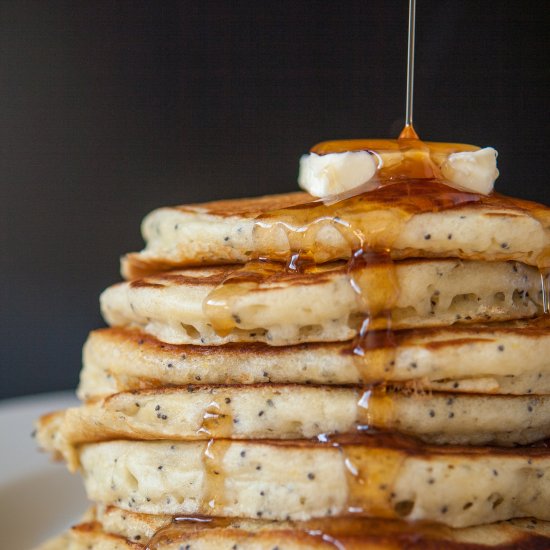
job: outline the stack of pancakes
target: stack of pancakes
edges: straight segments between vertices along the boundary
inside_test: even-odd
[[[42,417],[38,427],[38,442],[83,475],[88,497],[95,503],[81,524],[42,548],[150,549],[431,548],[550,548],[550,436],[550,329],[547,266],[550,260],[550,208],[496,195],[486,197],[458,192],[434,182],[409,187],[397,184],[334,202],[315,202],[303,193],[160,209],[147,216],[143,226],[146,250],[122,258],[125,281],[108,288],[101,297],[102,314],[110,327],[92,332],[84,348],[84,366],[78,392],[82,406]]]

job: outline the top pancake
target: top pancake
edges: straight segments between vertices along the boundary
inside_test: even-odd
[[[122,260],[122,273],[125,278],[133,278],[174,267],[226,263],[243,263],[254,257],[284,260],[308,241],[312,258],[318,263],[349,258],[355,247],[346,233],[346,226],[356,235],[360,233],[364,241],[372,248],[390,248],[394,259],[413,257],[457,257],[465,259],[498,260],[518,260],[531,265],[548,266],[550,258],[550,208],[539,204],[494,194],[487,196],[462,193],[439,184],[414,182],[414,187],[404,184],[395,184],[329,205],[319,201],[305,207],[314,198],[304,192],[161,208],[149,214],[141,225],[146,247],[142,252],[128,254]]]

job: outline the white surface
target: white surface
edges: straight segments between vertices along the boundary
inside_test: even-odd
[[[63,464],[52,462],[48,455],[38,451],[35,441],[31,436],[34,421],[42,414],[76,404],[75,392],[62,392],[0,401],[0,440],[2,444],[2,451],[0,455],[0,516],[1,548],[12,550],[29,550],[75,523],[88,507],[81,480],[78,476],[69,474]]]

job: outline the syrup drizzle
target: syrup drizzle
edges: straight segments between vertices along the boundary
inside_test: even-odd
[[[383,142],[385,149],[402,154],[399,164],[378,171],[378,189],[371,191],[360,190],[261,215],[256,219],[254,237],[260,245],[254,248],[266,251],[266,258],[255,258],[232,274],[207,296],[203,308],[214,328],[223,335],[238,327],[241,321],[233,312],[234,300],[285,272],[310,274],[319,269],[316,264],[318,257],[317,234],[327,228],[334,229],[349,247],[348,278],[365,317],[351,349],[362,379],[372,380],[367,351],[382,347],[387,368],[395,362],[396,347],[391,321],[391,313],[400,293],[394,264],[389,253],[394,241],[406,222],[414,213],[439,211],[482,201],[480,195],[450,188],[441,177],[436,155],[457,150],[460,146],[422,143],[411,126],[405,128],[398,140],[388,140]],[[408,502],[393,502],[393,484],[406,454],[384,446],[373,451],[366,462],[362,456],[361,446],[343,445],[337,440],[325,436],[320,439],[340,450],[345,465],[348,490],[347,514],[367,514],[382,518],[406,517],[410,513],[412,504]],[[360,410],[357,428],[362,432],[371,432],[374,427],[391,424],[393,410],[391,397],[383,388],[372,385],[366,389],[358,403]],[[217,446],[221,441],[210,441],[205,454],[207,469],[207,502],[212,512],[219,510],[218,504],[225,500],[223,471],[220,465],[227,448],[218,453]],[[230,420],[225,420],[219,433],[220,406],[216,405],[211,412],[212,426],[205,426],[205,431],[215,437],[221,432],[225,438],[232,428]],[[372,208],[373,196],[394,206],[391,211]],[[548,275],[541,272],[546,311],[548,311]],[[371,331],[369,327],[374,319],[384,319],[383,330]],[[322,146],[324,152],[340,148],[342,144],[336,143]],[[372,498],[368,510],[362,508],[366,491]],[[362,141],[353,146],[369,149],[372,141]],[[323,540],[329,542],[333,537],[323,531]],[[338,541],[335,547],[343,548]]]
[[[542,267],[539,268],[541,280],[541,287],[542,297],[543,311],[545,315],[550,315],[550,267]]]
[[[458,191],[431,177],[422,179],[407,178],[368,193],[361,193],[320,200],[262,215],[256,221],[254,236],[261,244],[256,249],[267,250],[266,258],[256,258],[232,273],[208,295],[203,305],[205,314],[216,331],[223,335],[238,327],[242,319],[232,311],[235,301],[252,290],[270,282],[280,272],[315,273],[319,252],[316,242],[318,233],[326,229],[335,230],[349,248],[348,276],[351,285],[356,294],[360,310],[364,312],[364,323],[353,348],[358,358],[363,357],[362,348],[369,349],[369,325],[373,319],[384,318],[387,342],[392,342],[391,311],[399,296],[395,267],[389,253],[404,224],[416,212],[431,212],[453,208],[458,205],[478,202],[480,195]],[[393,210],[382,210],[369,199],[375,193],[380,200],[394,205]],[[281,242],[285,243],[282,247],[277,244]]]
[[[405,119],[405,130],[407,129],[412,130],[417,139],[416,133],[413,128],[413,109],[414,87],[414,69],[415,35],[416,4],[416,0],[409,0],[408,36],[407,59],[407,75],[406,96]]]
[[[369,385],[363,392],[358,402],[358,416],[357,429],[361,432],[371,431],[373,427],[386,428],[393,425],[395,414],[395,408],[394,401],[391,396],[391,391],[384,385]]]
[[[239,318],[232,311],[232,305],[239,298],[246,295],[249,291],[257,288],[263,283],[267,282],[283,270],[282,266],[274,262],[255,260],[247,263],[242,267],[230,273],[221,284],[209,293],[203,304],[203,311],[218,334],[226,335],[239,325]],[[301,261],[296,258],[296,262]]]
[[[349,514],[362,514],[379,518],[395,518],[396,514],[400,515],[400,508],[392,506],[394,483],[407,455],[388,447],[370,450],[369,457],[365,460],[363,449],[356,445],[343,446],[336,439],[332,444],[342,452],[346,473],[348,492],[346,507]],[[369,494],[369,504],[368,509],[364,509],[365,494]],[[412,508],[404,511],[403,516],[408,515]]]
[[[223,464],[225,456],[231,444],[231,440],[217,439],[210,439],[207,443],[203,453],[204,481],[204,490],[202,500],[207,511],[213,514],[223,512],[226,501],[226,490],[225,485],[226,479],[226,475]]]
[[[226,527],[230,526],[233,520],[224,518],[201,516],[175,516],[170,523],[156,531],[147,544],[145,550],[156,550],[180,540],[194,530],[209,529]]]
[[[233,434],[233,429],[234,425],[232,411],[230,404],[232,400],[220,396],[213,399],[205,409],[201,425],[197,431],[197,435],[210,437],[223,438],[230,438]]]

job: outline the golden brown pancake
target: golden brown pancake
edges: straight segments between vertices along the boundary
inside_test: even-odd
[[[289,272],[277,264],[258,264],[243,271],[234,266],[194,268],[156,275],[112,286],[102,293],[101,302],[103,316],[111,326],[135,326],[167,343],[178,344],[221,344],[231,342],[263,341],[273,345],[299,344],[304,342],[349,340],[355,336],[366,316],[370,316],[369,329],[388,326],[387,311],[391,310],[391,322],[394,329],[452,325],[457,322],[469,323],[528,318],[543,313],[543,302],[540,273],[537,269],[518,262],[486,262],[449,260],[407,260],[396,263],[395,270],[383,263],[361,265],[351,272],[341,263],[310,267],[301,272]]]
[[[297,522],[288,521],[272,522],[259,520],[190,518],[173,523],[171,516],[153,516],[125,511],[112,507],[98,511],[96,518],[75,527],[56,542],[41,546],[38,550],[87,550],[91,547],[103,550],[142,550],[150,539],[161,530],[152,541],[152,550],[177,550],[198,548],[202,550],[217,550],[221,548],[251,550],[279,548],[289,550],[337,549],[344,550],[480,550],[486,548],[497,550],[544,550],[550,543],[550,528],[547,522],[530,519],[515,520],[467,528],[453,529],[439,525],[408,523],[388,520],[356,518],[335,518]]]
[[[91,333],[84,347],[82,372],[78,394],[82,400],[94,399],[123,391],[145,389],[168,385],[209,384],[259,384],[264,383],[337,385],[386,382],[401,385],[405,384],[422,391],[440,390],[496,394],[550,394],[550,318],[544,317],[535,320],[479,325],[457,325],[433,329],[397,331],[390,343],[383,333],[371,333],[363,357],[353,354],[353,343],[317,343],[277,347],[259,343],[229,344],[222,346],[175,345],[163,343],[141,331],[121,328],[100,329]]]
[[[436,521],[456,528],[526,516],[550,520],[550,452],[546,446],[509,449],[486,447],[427,446],[402,438],[378,433],[359,437],[331,439],[327,442],[266,440],[248,441],[213,440],[200,442],[156,441],[112,441],[82,445],[77,452],[88,497],[94,502],[148,514],[206,514],[211,516],[306,520],[311,518],[355,514],[385,518]]]
[[[63,453],[70,462],[76,447],[84,443],[120,439],[147,440],[207,440],[211,438],[250,439],[294,439],[319,437],[328,434],[353,434],[375,429],[388,430],[413,436],[427,443],[459,445],[508,445],[527,444],[550,438],[550,396],[502,396],[442,393],[420,394],[416,392],[355,387],[283,385],[264,384],[240,386],[190,386],[182,388],[161,388],[116,394],[96,402],[43,417],[39,423],[38,435],[41,446],[55,453]]]
[[[372,248],[390,248],[394,259],[410,257],[459,257],[463,259],[495,261],[518,260],[528,264],[548,266],[550,241],[550,209],[543,205],[507,197],[494,193],[488,196],[461,193],[443,185],[416,181],[414,185],[390,185],[341,202],[334,206],[327,206],[320,200],[310,208],[296,207],[314,200],[311,196],[301,193],[219,201],[159,209],[146,216],[142,226],[146,247],[142,252],[129,254],[122,259],[122,273],[127,278],[136,278],[158,271],[182,266],[227,263],[243,263],[254,257],[288,260],[289,252],[303,250],[308,243],[315,261],[323,262],[349,258],[353,248],[344,228],[350,226],[361,232],[364,241]],[[288,227],[300,228],[300,235],[290,233]],[[307,239],[303,228],[310,228]]]

